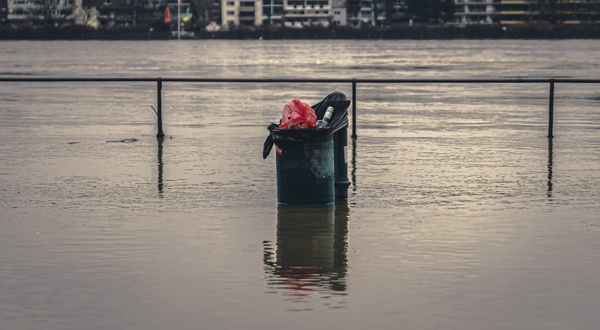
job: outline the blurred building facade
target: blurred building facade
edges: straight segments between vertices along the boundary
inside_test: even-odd
[[[165,20],[167,7],[172,16],[176,17],[178,7],[180,16],[187,17],[188,24],[198,24],[197,28],[202,28],[210,22],[222,26],[224,30],[239,28],[251,28],[261,26],[284,26],[290,28],[302,28],[310,26],[323,26],[382,27],[432,23],[416,20],[408,5],[409,0],[189,0],[177,6],[177,0],[0,0],[0,23],[15,25],[23,24],[40,25],[86,24],[93,26],[108,26],[152,25]],[[479,24],[524,24],[535,23],[586,24],[600,23],[600,0],[454,0],[454,14],[442,24],[462,25]]]
[[[455,19],[453,23],[466,24],[505,24],[544,23],[580,24],[587,23],[600,23],[600,0],[455,0],[456,10],[454,15]]]
[[[76,24],[77,12],[82,6],[82,0],[2,0],[0,3],[0,19],[4,25],[18,23],[16,24],[58,26],[72,24]]]

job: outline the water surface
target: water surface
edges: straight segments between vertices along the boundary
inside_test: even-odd
[[[0,83],[0,297],[0,324],[7,329],[288,329],[325,328],[354,329],[594,329],[600,320],[595,307],[600,298],[600,203],[600,100],[598,85],[556,85],[554,140],[547,140],[548,86],[543,84],[485,85],[359,85],[357,90],[358,138],[349,145],[350,195],[348,201],[334,206],[305,209],[277,207],[274,157],[261,159],[267,124],[278,120],[283,105],[295,97],[314,104],[334,89],[351,95],[351,86],[330,84],[227,84],[165,83],[163,95],[165,142],[156,142],[156,86],[152,83]],[[437,78],[597,78],[599,41],[210,41],[152,42],[1,42],[0,76],[68,77]]]

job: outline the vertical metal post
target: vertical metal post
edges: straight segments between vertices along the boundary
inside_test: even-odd
[[[354,139],[358,138],[357,137],[356,118],[356,81],[355,77],[352,81],[352,133],[351,137]]]
[[[181,0],[178,0],[177,3],[177,36],[179,41],[181,38],[181,27],[180,12],[181,12],[180,8],[181,4]]]
[[[158,77],[160,78],[157,78],[157,112],[156,110],[157,118],[157,139],[162,140],[164,136],[162,121],[162,78]]]
[[[548,134],[547,138],[553,138],[553,127],[554,107],[554,87],[555,89],[554,82],[554,78],[550,79],[550,85],[549,106],[549,119]]]
[[[335,193],[336,201],[344,200],[348,198],[348,188],[351,183],[348,178],[348,138],[347,140],[348,130],[346,126],[333,134],[334,144],[334,150],[335,186]]]

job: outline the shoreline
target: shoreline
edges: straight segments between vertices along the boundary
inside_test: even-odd
[[[600,39],[600,24],[581,24],[577,25],[475,25],[462,27],[456,26],[421,26],[409,27],[405,26],[381,28],[367,28],[359,29],[348,27],[332,27],[328,28],[312,27],[300,29],[278,28],[250,28],[216,32],[195,31],[194,36],[182,36],[182,39],[191,40],[221,39],[226,40],[244,40],[261,39],[265,40],[304,39],[351,39],[411,40],[498,39]],[[146,26],[127,28],[103,29],[94,29],[83,26],[70,26],[61,28],[42,28],[36,27],[14,28],[0,27],[0,40],[164,40],[177,39],[168,31],[154,31]]]

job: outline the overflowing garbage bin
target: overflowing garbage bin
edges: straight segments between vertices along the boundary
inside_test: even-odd
[[[320,103],[310,106],[296,99],[285,105],[281,122],[268,125],[269,135],[264,143],[263,158],[267,158],[274,145],[276,154],[277,194],[279,204],[332,204],[338,199],[344,199],[348,196],[347,191],[350,184],[347,175],[347,145],[348,109],[350,102],[342,92],[334,92],[326,96]]]

